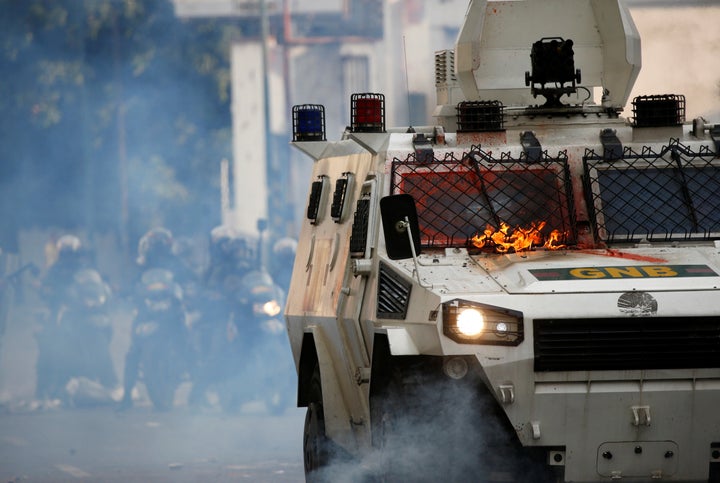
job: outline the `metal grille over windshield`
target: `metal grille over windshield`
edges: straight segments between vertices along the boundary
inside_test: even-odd
[[[657,152],[646,146],[640,154],[626,147],[620,160],[607,161],[590,149],[586,150],[584,162],[587,201],[597,234],[601,240],[611,242],[630,242],[644,239],[662,241],[687,240],[707,240],[720,237],[720,162],[710,150],[704,146],[697,152],[693,152],[675,140]]]
[[[544,153],[540,162],[530,163],[524,156],[518,159],[504,153],[499,160],[476,146],[459,159],[451,152],[442,159],[434,158],[431,162],[419,161],[413,153],[403,160],[396,158],[392,161],[391,193],[396,194],[408,193],[415,199],[421,234],[421,244],[425,247],[463,247],[471,245],[471,239],[491,226],[496,230],[504,224],[514,227],[541,226],[542,236],[556,229],[562,233],[560,243],[571,246],[575,241],[572,194],[566,153],[562,152],[555,159]]]

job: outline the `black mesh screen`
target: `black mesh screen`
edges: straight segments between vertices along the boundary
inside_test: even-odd
[[[649,127],[672,126],[681,125],[685,120],[685,97],[682,95],[664,94],[662,95],[652,95],[635,97],[632,102],[633,118],[633,124],[637,127]]]
[[[639,153],[625,147],[621,160],[605,161],[592,150],[587,150],[584,157],[585,165],[586,194],[591,213],[599,238],[606,241],[668,240],[709,239],[720,236],[720,162],[706,147],[694,153],[675,141],[656,153],[647,146]]]
[[[568,319],[535,319],[534,324],[535,371],[553,371],[659,369],[693,368],[702,367],[712,368],[720,367],[720,316],[702,317],[647,317]]]
[[[544,234],[556,229],[565,232],[561,243],[570,245],[575,241],[571,193],[566,155],[562,152],[555,158],[549,158],[545,152],[540,162],[530,163],[525,159],[512,159],[508,154],[496,159],[480,149],[474,148],[457,159],[451,152],[443,159],[434,159],[430,162],[419,162],[413,154],[402,160],[396,158],[392,163],[392,194],[406,193],[412,195],[416,202],[421,234],[421,244],[425,247],[467,246],[469,239],[489,225],[498,228],[501,221],[513,227],[524,227],[534,222],[545,221]]]
[[[350,243],[350,252],[353,257],[364,257],[367,243],[370,206],[370,199],[366,197],[358,200],[357,202],[351,234]]]
[[[504,107],[500,101],[463,101],[456,106],[457,116],[458,132],[473,132],[496,131],[503,130],[504,120],[503,112]]]

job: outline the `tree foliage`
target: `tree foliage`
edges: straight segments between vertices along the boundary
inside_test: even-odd
[[[219,162],[231,153],[229,94],[229,41],[240,34],[232,22],[178,20],[170,0],[0,0],[0,142],[2,146],[0,165],[0,214],[9,226],[54,226],[104,231],[126,230],[132,241],[152,224],[163,224],[178,232],[204,231],[219,222]]]

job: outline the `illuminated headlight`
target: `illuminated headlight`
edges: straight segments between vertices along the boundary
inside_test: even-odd
[[[472,308],[466,308],[459,311],[457,317],[457,330],[464,336],[471,337],[475,337],[482,333],[485,325],[484,316],[479,310]]]
[[[443,304],[443,331],[446,336],[459,343],[474,344],[507,345],[519,345],[523,340],[523,317],[521,312],[477,303],[459,299],[455,299]]]

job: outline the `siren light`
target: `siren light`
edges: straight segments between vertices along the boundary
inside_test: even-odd
[[[351,96],[351,128],[352,132],[385,132],[385,100],[384,95],[373,93],[356,93]]]
[[[310,104],[294,105],[292,110],[293,122],[293,141],[326,141],[325,116],[325,111],[323,105]]]

